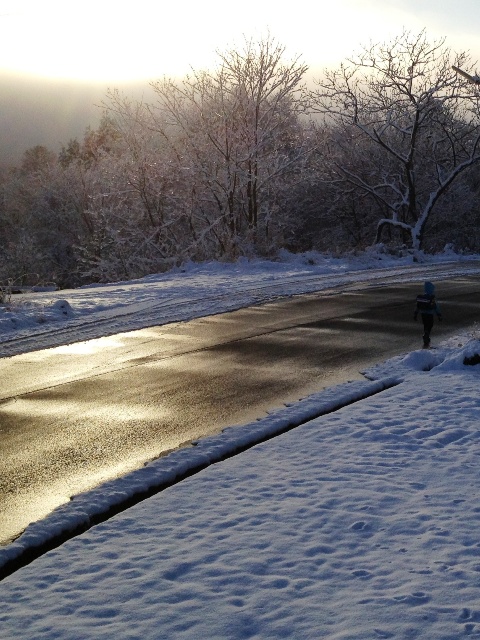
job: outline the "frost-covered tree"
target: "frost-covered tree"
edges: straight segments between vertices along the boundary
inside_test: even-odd
[[[323,115],[325,125],[331,129],[331,149],[325,160],[329,167],[331,182],[339,189],[352,191],[363,196],[365,204],[375,208],[378,214],[376,241],[380,242],[387,230],[400,233],[400,237],[408,236],[415,253],[423,248],[426,230],[432,214],[439,209],[439,204],[459,177],[480,161],[479,90],[455,73],[451,65],[470,70],[470,62],[467,53],[452,53],[443,40],[429,42],[423,30],[418,36],[405,31],[390,43],[367,47],[336,70],[327,70],[315,89],[309,91],[308,98],[312,112]]]
[[[295,169],[296,164],[305,152],[298,121],[299,101],[295,99],[307,67],[297,58],[284,62],[285,48],[269,37],[257,43],[247,41],[243,49],[219,53],[219,65],[212,71],[194,71],[181,82],[166,78],[152,85],[158,99],[150,110],[156,132],[163,136],[176,155],[190,191],[194,228],[203,227],[209,230],[210,237],[216,237],[221,253],[235,255],[244,242],[257,246],[261,235],[261,242],[267,241],[274,225],[275,190]]]
[[[82,247],[82,255],[85,265],[90,264],[91,273],[105,279],[117,269],[121,278],[132,277],[162,270],[192,257],[187,250],[192,240],[184,205],[185,182],[182,178],[182,167],[163,137],[154,131],[148,107],[121,94],[117,90],[108,94],[108,109],[114,125],[117,139],[115,148],[97,161],[95,175],[101,178],[102,190],[96,197],[90,199],[89,216],[92,221],[94,230],[91,241]]]
[[[50,186],[52,173],[56,166],[56,154],[42,146],[38,145],[24,152],[19,168],[13,168],[4,174],[0,184],[2,204],[0,208],[0,235],[2,246],[0,258],[0,281],[10,280],[16,284],[32,284],[49,279],[56,265],[55,247],[50,242],[61,234],[61,230],[52,220],[51,211],[56,206]]]

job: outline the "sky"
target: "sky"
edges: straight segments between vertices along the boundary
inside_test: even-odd
[[[425,28],[430,39],[445,37],[451,49],[471,52],[473,62],[480,59],[480,4],[475,0],[359,0],[298,0],[294,5],[273,0],[244,0],[240,3],[227,3],[221,0],[171,2],[166,0],[82,0],[0,0],[0,166],[18,163],[26,149],[39,144],[58,152],[72,138],[81,138],[87,126],[96,127],[102,114],[102,104],[108,89],[117,88],[131,97],[144,98],[150,95],[149,82],[164,76],[185,76],[191,68],[204,69],[214,67],[218,53],[241,47],[246,39],[260,40],[268,34],[285,47],[286,61],[301,55],[301,61],[309,66],[308,79],[318,77],[326,67],[335,67],[364,45],[388,41],[406,29],[416,34]]]
[[[160,0],[138,0],[129,3],[116,0],[70,0],[0,0],[0,71],[16,74],[85,82],[113,83],[153,79],[166,75],[184,75],[190,67],[203,68],[213,65],[216,50],[223,51],[242,42],[244,37],[259,38],[270,32],[292,55],[301,54],[307,64],[316,69],[337,64],[364,43],[387,40],[405,28],[417,32],[424,28],[434,37],[445,35],[453,48],[479,49],[480,4],[474,0],[347,0],[313,2],[300,0],[293,5],[269,0],[245,0],[241,3],[228,3],[218,0],[171,2]]]
[[[0,581],[0,629],[9,640],[133,639],[218,640],[268,640],[320,638],[327,640],[404,640],[408,638],[460,639],[480,636],[479,581],[480,551],[478,495],[480,484],[478,415],[480,367],[464,363],[480,352],[479,328],[472,327],[428,349],[403,353],[364,372],[365,379],[343,383],[288,404],[251,423],[234,426],[153,461],[135,471],[68,500],[45,519],[32,523],[16,541],[0,548],[0,569],[62,533],[81,527],[133,495],[163,486],[167,488],[44,554]],[[63,322],[75,319],[88,325],[87,297],[91,308],[100,306],[128,330],[133,316],[119,302],[124,288],[130,291],[123,301],[140,315],[162,302],[158,290],[174,291],[191,317],[198,313],[198,285],[210,288],[210,304],[219,304],[219,292],[231,291],[223,300],[249,305],[247,293],[271,283],[270,294],[288,294],[293,283],[324,276],[323,287],[336,286],[340,279],[358,284],[374,276],[418,280],[422,266],[388,258],[380,274],[381,257],[372,255],[365,261],[343,262],[319,258],[316,266],[300,255],[280,263],[238,261],[237,265],[199,265],[135,282],[60,292],[72,305]],[[41,329],[59,341],[58,319],[46,318]],[[462,261],[456,274],[471,272],[467,261]],[[449,267],[436,261],[422,269]],[[96,349],[97,341],[76,346]],[[81,335],[78,324],[69,337]]]

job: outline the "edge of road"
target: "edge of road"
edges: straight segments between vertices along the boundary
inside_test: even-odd
[[[8,337],[0,335],[0,358],[7,358],[37,350],[56,347],[74,342],[96,339],[127,331],[139,330],[154,326],[187,321],[212,315],[234,311],[250,306],[256,306],[296,295],[322,294],[327,295],[347,290],[354,290],[358,287],[375,287],[393,284],[420,282],[428,276],[443,280],[460,276],[474,276],[480,274],[480,262],[476,257],[471,260],[449,260],[437,263],[415,263],[406,265],[369,268],[345,272],[340,274],[325,273],[287,277],[264,285],[243,286],[234,293],[227,291],[197,298],[163,300],[159,302],[128,306],[124,309],[109,309],[93,313],[86,317],[68,319],[61,325],[53,323],[26,330],[21,329]],[[68,298],[69,290],[62,290],[54,293]],[[124,324],[126,317],[130,318],[128,328]]]
[[[170,453],[147,464],[142,468],[75,497],[68,503],[59,507],[43,520],[33,523],[13,542],[0,549],[0,581],[36,559],[96,525],[106,521],[121,512],[153,496],[212,465],[242,453],[255,446],[296,428],[314,419],[331,413],[382,392],[403,382],[402,377],[394,376],[373,381],[356,380],[333,386],[279,409],[252,423],[225,428],[218,434],[187,443]]]

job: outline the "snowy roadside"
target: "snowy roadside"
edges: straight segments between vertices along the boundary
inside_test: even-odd
[[[37,293],[22,297],[0,311],[0,354],[5,356],[30,350],[106,335],[110,332],[121,331],[216,313],[281,296],[360,285],[423,280],[430,269],[440,276],[480,273],[477,256],[465,258],[447,254],[430,259],[430,264],[414,265],[409,258],[395,259],[382,254],[366,254],[357,258],[340,259],[311,254],[295,256],[285,253],[280,261],[242,260],[234,264],[209,263],[202,265],[188,265],[183,269],[162,275],[149,276],[138,281],[91,286],[69,291]],[[324,391],[243,428],[228,429],[218,436],[202,440],[193,448],[183,449],[122,478],[103,485],[94,491],[77,496],[67,504],[57,509],[47,519],[32,524],[16,542],[0,550],[0,571],[37,550],[41,553],[47,547],[104,519],[106,515],[123,508],[189,474],[289,428],[384,389],[403,377],[386,372],[374,376],[378,382],[358,381]],[[38,305],[42,306],[42,321],[38,323]]]
[[[480,352],[480,341],[465,334],[434,350],[416,351],[378,365],[365,373],[371,381],[348,383],[312,396],[250,425],[233,428],[149,465],[130,475],[77,498],[42,523],[33,524],[18,541],[2,550],[3,561],[23,544],[37,543],[68,519],[73,526],[86,508],[101,509],[133,486],[147,485],[153,475],[170,477],[216,459],[252,438],[284,429],[292,421],[306,422],[299,427],[203,470],[71,540],[3,580],[0,625],[7,638],[64,639],[75,637],[166,639],[257,640],[293,638],[360,640],[415,637],[455,640],[480,634],[478,599],[480,551],[478,496],[480,481],[478,416],[480,405],[478,390],[480,367],[464,365],[465,360]],[[312,415],[349,405],[311,420]]]
[[[254,260],[240,260],[235,263],[208,263],[200,265],[190,264],[169,273],[149,276],[140,280],[84,287],[73,290],[12,295],[9,303],[0,305],[0,357],[7,357],[38,349],[52,347],[138,329],[201,317],[233,310],[281,297],[312,292],[354,288],[358,286],[421,281],[426,278],[435,279],[480,273],[480,263],[477,256],[459,256],[448,252],[439,256],[429,257],[421,265],[413,263],[411,258],[393,258],[384,254],[368,252],[358,257],[334,258],[312,253],[295,255],[284,252],[278,261]]]
[[[366,379],[327,389],[245,426],[232,427],[75,498],[43,520],[33,524],[13,543],[0,550],[0,573],[7,573],[42,553],[40,557],[2,580],[0,626],[8,639],[151,638],[264,640],[295,637],[351,640],[417,637],[453,640],[480,633],[477,591],[480,544],[475,496],[480,488],[478,424],[478,366],[465,366],[464,361],[480,351],[478,337],[473,330],[430,351],[414,351],[365,371]],[[379,268],[378,258],[356,264],[305,255],[276,263],[189,266],[184,272],[68,292],[34,294],[4,313],[0,336],[5,355],[145,326],[219,312],[280,296],[370,283],[421,281],[431,269],[438,277],[478,273],[478,265],[468,260],[441,261],[419,266],[393,260]],[[146,499],[98,525],[87,529],[113,512],[150,495]],[[87,528],[85,532],[44,554],[47,547]],[[42,307],[42,322],[36,322],[37,304]]]
[[[235,264],[187,265],[184,269],[131,282],[86,287],[72,291],[46,292],[23,295],[0,307],[0,355],[7,356],[38,348],[53,346],[138,328],[217,313],[282,296],[383,283],[422,281],[426,277],[445,277],[480,273],[478,257],[463,258],[449,254],[432,259],[429,264],[415,265],[408,259],[398,260],[381,255],[365,255],[355,259],[344,260],[309,254],[301,256],[284,254],[282,260],[275,262],[242,260]],[[154,493],[187,477],[243,451],[248,455],[247,448],[297,426],[339,410],[356,412],[355,403],[390,388],[390,394],[423,372],[430,370],[436,374],[453,369],[463,378],[466,370],[462,363],[466,353],[477,348],[471,335],[456,337],[440,349],[413,353],[379,365],[365,374],[368,379],[340,385],[304,399],[251,424],[227,429],[218,435],[203,439],[194,446],[177,451],[117,480],[105,484],[90,492],[77,496],[43,520],[30,525],[18,540],[0,550],[0,576],[42,553],[48,548]]]
[[[395,377],[382,377],[378,382],[354,381],[330,388],[271,413],[267,417],[245,425],[226,428],[219,434],[198,440],[192,447],[182,448],[117,479],[109,481],[90,491],[73,497],[69,502],[56,508],[49,516],[28,526],[24,533],[14,542],[0,549],[0,578],[4,570],[23,557],[43,552],[46,547],[53,546],[64,537],[72,536],[109,517],[112,512],[125,509],[148,496],[176,483],[189,475],[247,449],[254,445],[284,432],[320,415],[329,413],[363,398],[379,392],[399,382]]]

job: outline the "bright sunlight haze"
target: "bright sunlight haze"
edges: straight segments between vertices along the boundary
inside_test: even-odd
[[[165,75],[184,75],[191,68],[208,68],[215,61],[215,51],[228,49],[242,43],[244,37],[260,38],[268,32],[286,47],[291,57],[301,53],[304,62],[314,70],[339,63],[361,45],[391,39],[404,28],[415,31],[425,28],[432,37],[447,36],[451,48],[470,49],[477,46],[480,4],[471,0],[448,1],[376,0],[299,1],[291,5],[265,0],[245,0],[241,3],[227,3],[218,0],[190,1],[176,3],[159,0],[138,0],[128,3],[121,0],[69,0],[0,0],[0,73],[106,84],[156,79]]]
[[[287,4],[272,0],[244,0],[240,3],[227,3],[223,0],[184,1],[155,0],[0,0],[0,165],[18,162],[26,148],[41,145],[57,150],[71,138],[82,137],[87,126],[96,126],[100,119],[102,102],[108,90],[113,88],[143,99],[150,89],[147,83],[164,77],[184,77],[192,68],[198,71],[213,68],[218,60],[217,53],[242,49],[246,40],[259,41],[269,36],[284,47],[287,62],[298,56],[310,68],[304,79],[308,81],[320,77],[325,67],[334,68],[365,45],[389,42],[406,30],[416,34],[425,29],[429,40],[445,37],[447,46],[456,51],[470,51],[473,65],[480,57],[480,1],[474,0],[302,0]]]

